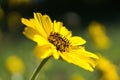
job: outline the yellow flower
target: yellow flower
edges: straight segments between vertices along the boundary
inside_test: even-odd
[[[22,74],[23,73],[25,68],[24,64],[20,58],[16,56],[11,56],[7,58],[6,62],[6,66],[9,71],[14,74],[14,73],[18,73]]]
[[[116,66],[109,61],[109,60],[104,57],[101,56],[99,60],[98,61],[97,68],[102,72],[102,76],[101,80],[119,80],[119,76],[117,72]]]
[[[89,35],[90,35],[93,40],[93,41],[95,45],[98,49],[108,49],[110,46],[110,41],[107,35],[106,36],[105,27],[103,25],[97,22],[91,22],[88,28]]]
[[[0,5],[0,21],[3,19],[4,15],[4,11],[1,7]]]
[[[23,18],[21,19],[22,23],[26,25],[25,29],[23,33],[29,38],[37,43],[37,47],[35,49],[35,55],[39,58],[45,59],[46,58],[53,55],[54,58],[57,59],[62,59],[70,63],[72,63],[81,67],[87,70],[92,71],[93,71],[93,69],[96,65],[96,59],[98,59],[98,57],[94,54],[85,50],[85,49],[82,45],[86,43],[86,41],[82,38],[78,36],[73,36],[72,38],[72,34],[71,31],[68,31],[65,26],[63,26],[62,22],[56,22],[55,20],[53,23],[48,15],[43,15],[40,13],[34,13],[34,18],[28,19],[30,20]]]
[[[73,74],[70,79],[71,80],[85,80],[81,75],[76,73],[77,74]]]
[[[8,5],[9,7],[13,7],[21,5],[24,5],[25,3],[25,5],[30,3],[30,0],[8,0]]]

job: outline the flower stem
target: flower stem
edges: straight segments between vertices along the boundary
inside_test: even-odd
[[[31,80],[35,80],[39,72],[44,65],[48,60],[50,57],[49,57],[45,59],[38,65],[38,66],[33,73],[30,79]]]

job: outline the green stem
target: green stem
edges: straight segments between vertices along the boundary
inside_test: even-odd
[[[44,65],[48,60],[50,57],[49,57],[45,59],[38,65],[38,66],[33,73],[30,79],[31,80],[35,80],[39,72]]]

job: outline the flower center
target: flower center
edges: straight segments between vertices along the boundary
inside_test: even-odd
[[[56,45],[56,49],[61,52],[63,52],[67,51],[70,46],[70,43],[68,39],[60,34],[55,32],[51,32],[48,38],[49,42],[53,44],[55,47]]]

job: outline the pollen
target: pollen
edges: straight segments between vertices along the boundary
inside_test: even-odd
[[[60,34],[55,32],[51,32],[48,38],[48,41],[54,45],[55,47],[56,45],[56,49],[61,52],[64,52],[68,50],[71,45],[70,41],[64,36]]]

